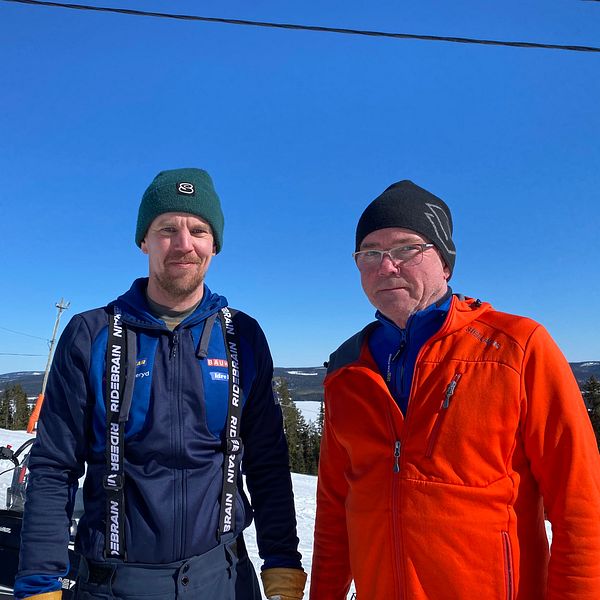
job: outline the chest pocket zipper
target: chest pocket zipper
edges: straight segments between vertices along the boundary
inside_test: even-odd
[[[443,421],[449,408],[459,381],[462,376],[462,373],[456,373],[446,388],[444,397],[439,408],[435,422],[430,435],[426,453],[427,458],[431,457],[440,432]]]

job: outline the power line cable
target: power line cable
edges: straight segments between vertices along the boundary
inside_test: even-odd
[[[0,329],[6,331],[16,334],[25,336],[36,339],[42,340],[46,342],[50,341],[48,339],[33,335],[10,329],[0,326]]]
[[[7,2],[50,7],[89,11],[115,13],[137,16],[217,23],[245,26],[260,27],[339,34],[402,39],[412,39],[428,41],[439,41],[468,44],[488,45],[537,49],[546,49],[585,52],[600,52],[600,47],[574,45],[550,44],[531,42],[494,40],[445,36],[412,34],[330,27],[233,19],[146,11],[109,7],[103,7],[36,0],[1,0]]]
[[[46,356],[42,354],[34,354],[14,353],[10,353],[0,352],[1,357],[2,356],[24,356],[37,357]]]

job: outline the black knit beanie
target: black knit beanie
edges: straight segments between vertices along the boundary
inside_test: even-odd
[[[210,176],[205,170],[194,168],[183,168],[163,171],[156,176],[144,193],[139,209],[135,238],[136,245],[140,246],[152,221],[161,214],[168,212],[181,212],[193,214],[205,220],[211,226],[217,253],[222,249],[223,237],[224,219],[219,199]]]
[[[426,237],[437,247],[452,274],[455,262],[456,250],[452,238],[453,227],[451,213],[444,201],[409,180],[403,180],[389,186],[383,193],[370,203],[361,216],[358,223],[356,233],[356,251],[360,250],[360,245],[365,237],[372,232],[383,228],[398,227],[409,229]]]

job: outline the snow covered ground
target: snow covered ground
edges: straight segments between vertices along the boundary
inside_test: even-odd
[[[291,375],[306,376],[318,376],[319,374],[320,373],[314,372],[309,372],[293,370],[290,370],[286,372]]]
[[[292,479],[296,506],[298,526],[298,534],[300,541],[299,549],[302,555],[302,560],[304,568],[310,576],[310,571],[312,560],[313,533],[316,503],[316,477],[292,473]],[[0,446],[11,445],[14,451],[26,440],[33,436],[24,432],[8,431],[0,428]],[[259,573],[261,563],[258,553],[256,541],[256,534],[253,524],[244,534],[249,554],[256,569]],[[12,472],[0,474],[0,507],[5,507],[6,488],[11,484]],[[8,461],[0,461],[0,472],[10,468],[12,464]],[[546,523],[547,534],[551,542],[551,529],[550,524]],[[310,586],[307,582],[307,591]],[[309,403],[297,403],[300,405]]]
[[[317,401],[299,401],[295,403],[298,409],[304,418],[308,422],[316,422],[318,418],[319,414],[320,408],[321,403]]]
[[[292,480],[294,492],[298,526],[299,550],[302,555],[303,566],[309,577],[306,588],[307,592],[310,585],[310,572],[312,561],[314,524],[316,505],[316,477],[314,476],[292,473]],[[250,557],[258,573],[260,569],[261,563],[258,553],[254,523],[245,531],[244,536]],[[308,598],[308,592],[304,595]]]
[[[28,434],[22,431],[12,431],[0,428],[0,446],[10,446],[14,452],[28,439],[35,437],[34,434]],[[6,489],[11,483],[13,473],[12,472],[13,462],[0,459],[0,508],[6,507]]]

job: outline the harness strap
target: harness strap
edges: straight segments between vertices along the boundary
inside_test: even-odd
[[[124,476],[123,464],[125,428],[132,402],[136,364],[136,334],[124,327],[120,309],[115,304],[114,314],[110,315],[106,359],[106,385],[105,396],[106,418],[106,445],[105,452],[106,466],[103,484],[106,495],[106,524],[104,557],[126,561],[125,537]],[[207,356],[210,337],[216,318],[220,319],[229,371],[228,411],[225,428],[222,496],[217,538],[220,542],[226,534],[232,533],[235,524],[235,503],[240,466],[240,460],[243,447],[240,435],[241,411],[241,381],[237,333],[233,323],[233,315],[229,308],[225,307],[207,319],[196,354],[200,359]]]
[[[131,376],[136,373],[137,349],[137,337],[134,331],[124,327],[126,334],[126,345],[127,367],[122,405],[119,418],[120,422],[125,423],[128,421],[130,411],[132,402],[135,380],[135,376]]]
[[[105,396],[106,418],[106,445],[105,449],[106,469],[103,484],[106,495],[106,521],[104,558],[115,558],[126,560],[126,553],[124,543],[124,475],[123,471],[124,429],[127,416],[122,414],[129,412],[133,384],[127,385],[126,379],[134,381],[134,377],[125,378],[127,373],[135,373],[135,363],[131,372],[128,359],[128,355],[135,359],[135,336],[129,336],[122,323],[120,310],[115,304],[113,313],[109,318],[108,338],[106,360],[106,391]],[[132,352],[128,354],[128,342],[133,344]]]
[[[219,313],[224,339],[229,372],[229,387],[228,410],[225,428],[225,440],[223,470],[223,481],[219,522],[217,537],[219,541],[227,534],[232,532],[235,525],[235,502],[237,494],[237,481],[239,473],[242,444],[240,433],[241,411],[241,382],[239,356],[238,337],[234,326],[232,314],[228,307],[223,307]]]
[[[196,353],[196,357],[200,359],[205,359],[208,355],[208,348],[213,327],[216,319],[219,313],[215,313],[206,318],[205,324]]]

